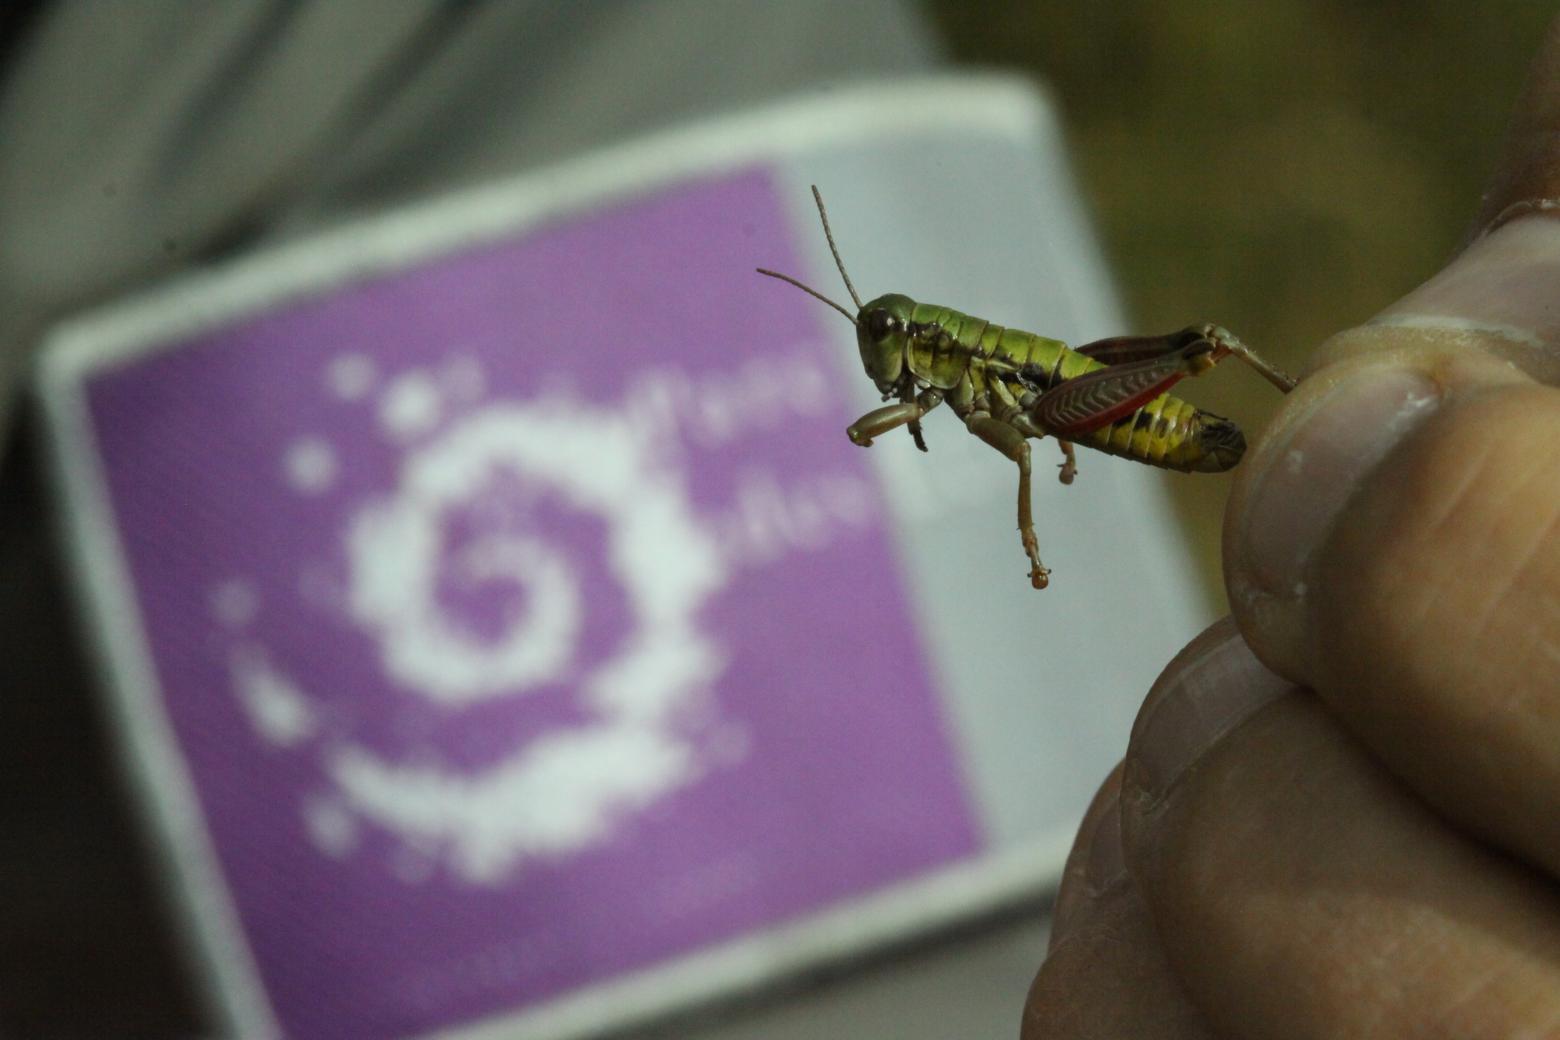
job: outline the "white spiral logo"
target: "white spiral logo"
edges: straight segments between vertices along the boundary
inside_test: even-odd
[[[406,690],[449,710],[566,681],[590,713],[589,725],[546,733],[498,764],[476,773],[395,762],[357,743],[333,744],[324,763],[346,809],[386,829],[420,852],[443,860],[470,882],[493,882],[527,857],[573,853],[607,836],[615,820],[688,782],[699,771],[694,748],[679,728],[692,713],[687,710],[721,667],[717,651],[698,629],[697,610],[724,579],[719,551],[691,514],[678,471],[661,464],[628,424],[613,413],[563,401],[490,406],[470,414],[406,459],[395,494],[361,508],[347,530],[349,615],[376,638],[384,671]],[[612,656],[593,661],[580,639],[591,596],[568,553],[549,541],[546,530],[510,525],[448,550],[447,519],[453,510],[481,505],[496,480],[512,480],[605,522],[604,562],[631,611],[632,628]],[[507,581],[524,592],[523,605],[494,636],[478,637],[453,620],[437,594],[452,572],[458,579]]]

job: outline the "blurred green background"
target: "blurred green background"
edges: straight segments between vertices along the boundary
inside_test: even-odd
[[[1217,0],[1089,3],[931,1],[926,7],[957,63],[1025,70],[1050,85],[1062,112],[1080,177],[1135,332],[1167,332],[1197,321],[1217,321],[1292,371],[1332,332],[1361,322],[1432,273],[1458,248],[1497,154],[1508,115],[1553,7],[1528,0],[1336,2]],[[1225,606],[1218,567],[1220,518],[1230,478],[1165,474],[1215,605]],[[1188,388],[1185,395],[1213,411],[1239,419],[1250,438],[1265,425],[1280,400],[1256,375],[1232,365]]]

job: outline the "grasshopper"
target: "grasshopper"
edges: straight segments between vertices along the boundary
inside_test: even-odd
[[[833,258],[857,310],[856,314],[791,276],[759,267],[758,273],[785,281],[841,312],[855,326],[862,365],[888,404],[860,417],[846,429],[850,441],[866,448],[881,434],[905,425],[920,451],[927,451],[920,420],[945,401],[972,433],[1018,465],[1018,526],[1034,589],[1046,588],[1051,572],[1041,563],[1031,505],[1031,438],[1056,437],[1061,449],[1060,482],[1071,485],[1077,473],[1074,443],[1162,468],[1191,472],[1225,472],[1237,464],[1245,451],[1244,435],[1233,421],[1196,408],[1166,392],[1181,379],[1204,373],[1228,356],[1239,358],[1284,393],[1294,388],[1296,381],[1220,326],[1201,323],[1167,335],[1112,337],[1073,348],[1061,341],[1001,326],[941,305],[918,303],[903,294],[889,293],[862,304],[839,254],[821,195],[815,185],[812,191]]]

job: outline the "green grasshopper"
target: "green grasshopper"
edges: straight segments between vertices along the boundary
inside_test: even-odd
[[[1237,424],[1168,395],[1168,389],[1185,377],[1200,375],[1231,355],[1251,366],[1283,393],[1292,390],[1296,381],[1218,325],[1200,324],[1166,335],[1107,338],[1074,348],[1054,339],[1003,326],[939,305],[918,303],[901,294],[887,294],[862,304],[841,260],[818,188],[813,193],[832,256],[858,312],[854,313],[793,277],[760,267],[758,273],[785,281],[841,312],[855,327],[864,370],[889,404],[865,414],[847,428],[848,439],[861,447],[900,425],[907,427],[918,449],[926,451],[921,419],[945,400],[971,432],[1018,465],[1018,527],[1035,589],[1046,588],[1050,572],[1041,562],[1032,517],[1030,438],[1056,437],[1063,453],[1060,482],[1071,485],[1077,473],[1074,443],[1158,467],[1189,472],[1225,472],[1239,462],[1246,443]]]

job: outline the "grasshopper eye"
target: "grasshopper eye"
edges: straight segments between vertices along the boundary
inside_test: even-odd
[[[866,319],[867,329],[871,337],[875,340],[883,340],[895,327],[896,323],[894,318],[884,308],[877,308],[870,312]]]

